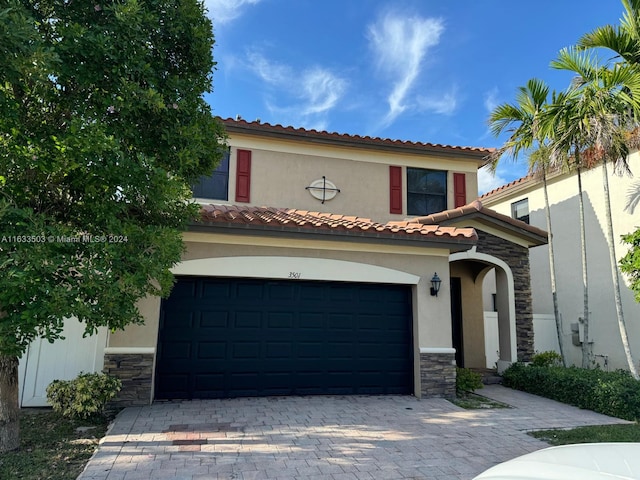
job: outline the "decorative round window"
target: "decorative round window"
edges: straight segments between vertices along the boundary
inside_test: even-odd
[[[323,202],[333,199],[340,191],[333,182],[329,181],[324,176],[320,179],[312,181],[310,185],[306,188],[313,197]]]

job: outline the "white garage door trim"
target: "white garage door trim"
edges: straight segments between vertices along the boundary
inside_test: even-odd
[[[258,256],[241,256],[237,257],[206,258],[184,261],[175,266],[171,271],[176,275],[231,277],[282,279],[326,281],[337,281],[367,283],[378,283],[416,285],[420,280],[419,276],[404,272],[379,266],[339,260],[298,257]]]

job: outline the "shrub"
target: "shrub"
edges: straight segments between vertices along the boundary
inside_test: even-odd
[[[55,411],[68,418],[79,418],[84,419],[96,415],[104,414],[105,407],[108,401],[114,398],[123,385],[119,379],[102,373],[81,373],[74,380],[55,380],[46,388],[47,398]]]
[[[640,382],[635,380],[629,372],[622,370],[607,372],[597,369],[590,370],[574,367],[565,368],[556,366],[544,367],[515,363],[503,373],[503,385],[556,400],[562,402],[608,415],[629,420],[636,421],[640,420]]]
[[[458,396],[462,396],[469,392],[479,389],[483,387],[481,375],[469,369],[456,367],[456,392]]]
[[[532,358],[531,365],[535,366],[544,367],[558,366],[562,366],[562,359],[561,355],[554,351],[546,351],[544,352],[536,353]]]

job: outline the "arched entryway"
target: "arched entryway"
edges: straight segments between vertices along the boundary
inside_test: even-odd
[[[455,253],[450,256],[451,295],[452,307],[452,342],[457,351],[456,359],[459,366],[482,369],[487,367],[485,344],[485,331],[483,297],[483,280],[490,271],[495,270],[496,293],[495,302],[498,320],[499,349],[497,367],[500,372],[517,359],[516,321],[514,278],[510,267],[502,260],[493,256],[477,252],[475,248],[466,252]]]

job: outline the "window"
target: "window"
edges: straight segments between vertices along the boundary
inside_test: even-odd
[[[447,171],[441,171],[413,168],[407,168],[407,215],[427,215],[438,212],[443,211],[447,209]]]
[[[528,198],[523,199],[511,204],[511,208],[512,216],[515,219],[520,220],[528,224],[529,224],[529,213]]]
[[[215,171],[209,176],[204,176],[200,178],[198,182],[192,186],[193,194],[194,198],[203,198],[221,200],[228,200],[229,159],[229,150],[224,155]]]

